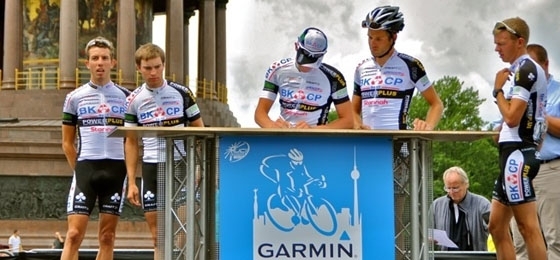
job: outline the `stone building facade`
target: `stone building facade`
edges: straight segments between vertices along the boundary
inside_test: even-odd
[[[103,1],[83,0],[76,1],[54,0],[0,0],[0,18],[3,22],[0,28],[0,43],[3,47],[0,63],[0,193],[2,197],[0,204],[0,238],[8,238],[14,229],[19,229],[25,249],[50,247],[56,230],[64,234],[66,230],[65,202],[72,175],[61,148],[61,110],[66,94],[83,83],[83,46],[86,40],[100,34],[109,35],[117,47],[116,59],[134,61],[134,51],[140,44],[150,41],[152,30],[151,23],[154,15],[165,13],[167,18],[166,77],[176,79],[195,79],[195,90],[205,123],[211,126],[239,127],[237,120],[227,105],[225,19],[227,0],[107,0]],[[152,248],[150,235],[140,210],[127,204],[117,231],[117,248]],[[199,44],[206,47],[199,49],[198,75],[189,75],[188,60],[188,41],[189,19],[199,19]],[[119,62],[116,69],[114,81],[130,89],[136,88],[138,78],[133,62]],[[97,223],[94,217],[89,226],[83,248],[97,248]]]

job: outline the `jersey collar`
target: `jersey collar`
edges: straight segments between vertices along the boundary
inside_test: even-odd
[[[105,89],[109,87],[114,85],[115,84],[111,81],[110,81],[106,84],[102,86],[99,86],[95,84],[91,81],[89,81],[88,84],[91,88],[96,89]]]
[[[398,53],[396,49],[394,49],[393,53],[391,55],[386,61],[383,65],[381,65],[377,62],[376,57],[371,56],[373,57],[372,58],[375,64],[376,65],[381,68],[382,68],[387,64],[396,56],[397,56]]]
[[[164,78],[162,85],[160,87],[154,88],[149,87],[146,83],[144,83],[145,87],[147,90],[156,94],[158,94],[160,90],[161,91],[166,85],[167,87],[167,82]]]
[[[527,54],[523,54],[514,61],[509,68],[510,73],[511,72],[515,72],[521,61],[525,59],[531,57]]]

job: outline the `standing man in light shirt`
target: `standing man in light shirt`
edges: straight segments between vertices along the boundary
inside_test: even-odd
[[[443,112],[443,104],[429,79],[421,62],[413,57],[397,51],[394,47],[399,33],[404,27],[404,18],[398,6],[380,6],[368,13],[362,23],[362,28],[367,28],[367,35],[371,56],[358,63],[354,76],[354,91],[352,101],[355,129],[364,129],[403,130],[411,127],[415,130],[435,130]],[[417,88],[430,106],[425,119],[416,118],[411,122],[412,126],[408,125],[408,112],[413,95]]]
[[[132,92],[127,101],[125,121],[125,126],[182,127],[192,126],[197,127],[204,127],[199,108],[195,100],[194,95],[190,89],[177,83],[165,81],[163,73],[165,66],[165,52],[158,46],[150,42],[138,48],[135,54],[136,69],[141,73],[145,83]],[[152,237],[154,245],[154,259],[158,259],[157,236],[157,187],[157,176],[158,168],[164,168],[165,156],[165,146],[162,140],[158,138],[142,138],[144,146],[142,165],[142,187],[141,194],[136,184],[136,173],[139,151],[138,137],[134,134],[128,133],[125,143],[125,147],[128,181],[128,199],[133,205],[142,206]],[[183,142],[177,142],[177,146],[181,151],[175,154],[175,159],[179,160],[181,155],[185,154]],[[184,175],[186,171],[185,167],[174,167],[176,174]]]
[[[21,251],[23,251],[21,242],[21,238],[19,235],[19,230],[15,229],[13,233],[9,238],[8,241],[9,249],[13,254],[17,254]]]
[[[99,228],[98,232],[99,250],[97,254],[97,259],[109,260],[113,259],[116,227],[123,207],[126,188],[126,167],[124,159],[124,138],[108,137],[108,134],[124,124],[126,97],[130,94],[128,90],[115,84],[110,77],[111,71],[116,64],[114,47],[110,41],[102,37],[96,37],[86,44],[85,52],[87,57],[85,64],[90,72],[90,81],[68,94],[63,107],[62,134],[62,147],[70,167],[74,172],[72,183],[67,200],[68,227],[61,260],[78,260],[79,248],[85,236],[90,215],[97,201],[99,209]]]
[[[399,33],[404,27],[404,17],[398,6],[380,6],[368,12],[360,27],[367,29],[367,37],[369,49],[371,55],[360,62],[355,69],[352,100],[354,128],[359,129],[390,130],[405,130],[409,128],[420,131],[435,130],[443,112],[443,104],[431,82],[421,62],[413,57],[397,51],[394,47]],[[407,141],[400,143],[395,143],[393,153],[395,158],[393,164],[395,184],[395,232],[399,235],[395,242],[397,249],[404,248],[404,237],[407,232],[400,232],[407,228],[400,219],[409,205],[405,205],[409,184],[409,170],[410,160]],[[415,90],[419,91],[430,106],[425,119],[416,118],[411,121],[408,116],[411,101]],[[396,250],[397,259],[405,259],[403,251]]]

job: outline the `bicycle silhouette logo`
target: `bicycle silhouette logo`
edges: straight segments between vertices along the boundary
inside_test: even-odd
[[[301,225],[305,226],[310,224],[319,233],[326,236],[330,236],[335,234],[338,226],[335,209],[328,200],[320,196],[315,197],[312,192],[317,189],[324,189],[328,186],[324,175],[318,178],[311,176],[307,168],[303,162],[303,153],[296,149],[291,149],[287,155],[283,154],[269,156],[264,158],[261,163],[260,170],[261,174],[269,180],[277,185],[276,192],[271,194],[268,198],[265,213],[269,220],[278,229],[287,232]]]

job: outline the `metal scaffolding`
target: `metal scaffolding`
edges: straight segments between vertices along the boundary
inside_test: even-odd
[[[113,136],[124,136],[126,131],[134,131],[143,136],[156,136],[161,137],[166,148],[165,163],[158,170],[158,192],[166,196],[159,196],[158,205],[166,205],[158,208],[158,245],[161,260],[181,259],[196,260],[219,259],[218,228],[216,224],[217,214],[219,168],[218,157],[220,136],[241,134],[274,135],[304,134],[309,135],[335,135],[390,136],[393,141],[393,167],[395,210],[395,259],[425,260],[434,258],[433,246],[429,239],[429,206],[433,198],[432,141],[470,141],[493,135],[493,132],[452,132],[376,131],[326,131],[296,132],[257,129],[219,128],[149,129],[139,128],[119,128]],[[176,160],[178,151],[180,159]]]
[[[158,167],[158,194],[165,194],[158,197],[157,205],[166,205],[158,208],[158,238],[159,258],[167,260],[176,259],[218,259],[218,248],[215,234],[218,230],[215,226],[216,210],[215,206],[217,186],[217,167],[216,155],[217,147],[214,139],[203,136],[180,137],[166,138],[159,143],[165,146],[166,152],[165,163]]]

